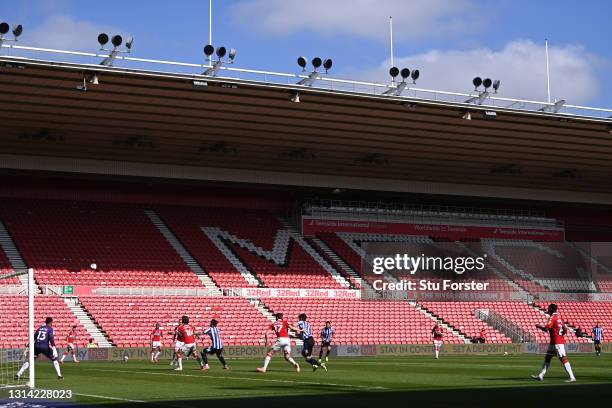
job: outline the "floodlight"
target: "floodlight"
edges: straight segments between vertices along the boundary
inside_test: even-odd
[[[473,85],[474,85],[476,89],[480,86],[481,86],[483,82],[481,78],[479,77],[475,77],[473,80]]]
[[[214,48],[213,46],[209,44],[204,47],[204,49],[203,49],[206,56],[209,57],[214,53]]]
[[[114,47],[118,47],[122,44],[123,40],[121,36],[120,35],[116,35],[112,37],[111,42],[112,43]]]
[[[500,86],[501,82],[500,80],[494,80],[492,85],[495,92],[496,94]]]
[[[106,33],[102,33],[98,35],[98,41],[101,46],[102,47],[108,43],[109,39],[108,35]]]
[[[129,37],[125,44],[126,48],[129,50],[131,50],[133,46],[133,41],[134,41],[133,37]]]
[[[399,69],[396,67],[391,67],[389,71],[390,76],[393,78],[397,77],[399,74]]]
[[[332,67],[333,63],[332,59],[328,58],[323,61],[323,66],[326,72]]]
[[[228,55],[231,62],[233,62],[235,58],[236,54],[236,50],[235,48],[231,48]]]
[[[307,58],[304,56],[300,56],[297,60],[298,65],[304,70],[305,70],[307,63]]]
[[[312,59],[312,64],[315,69],[319,68],[322,64],[322,62],[321,58],[317,57],[316,57]]]
[[[16,40],[22,33],[23,31],[23,28],[21,24],[18,24],[12,31],[12,32]]]
[[[8,33],[8,32],[10,28],[8,23],[4,22],[0,23],[0,35],[4,35],[4,34]]]
[[[216,51],[216,54],[218,58],[222,58],[226,55],[227,51],[225,47],[221,46],[222,47],[218,47]]]
[[[485,89],[488,89],[492,84],[492,80],[489,78],[487,78],[483,80],[483,85]]]
[[[402,68],[400,72],[401,77],[405,80],[406,79],[410,76],[410,70],[407,68]]]
[[[411,74],[411,79],[412,77],[413,82],[417,80],[418,79],[420,75],[420,71],[417,69],[415,70],[413,70]]]

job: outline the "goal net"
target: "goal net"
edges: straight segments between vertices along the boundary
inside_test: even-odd
[[[34,387],[34,362],[33,353],[28,352],[34,348],[34,303],[35,287],[32,268],[27,270],[15,271],[4,273],[0,271],[0,313],[0,390],[11,387]],[[18,376],[17,374],[27,361],[28,367]]]

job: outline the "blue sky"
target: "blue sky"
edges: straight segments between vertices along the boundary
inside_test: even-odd
[[[501,96],[544,100],[546,96],[544,38],[550,40],[551,81],[553,98],[565,98],[570,103],[612,108],[612,23],[612,2],[603,0],[579,2],[565,0],[549,1],[501,0],[493,1],[456,0],[213,0],[213,43],[238,49],[236,67],[298,72],[295,60],[299,55],[329,57],[334,59],[333,75],[337,77],[386,81],[389,62],[388,16],[393,15],[396,66],[421,69],[420,87],[469,92],[472,76],[488,76],[502,80]],[[21,44],[93,51],[97,48],[96,36],[99,31],[133,35],[135,39],[134,56],[192,62],[203,61],[202,46],[208,42],[208,1],[119,1],[89,2],[65,0],[33,0],[18,2],[0,2],[0,20],[25,25]]]

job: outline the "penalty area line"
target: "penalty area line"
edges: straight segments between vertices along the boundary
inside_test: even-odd
[[[324,382],[301,381],[276,379],[228,376],[218,376],[207,374],[200,375],[169,373],[162,373],[146,371],[111,370],[105,369],[92,369],[85,369],[88,371],[111,372],[116,372],[136,374],[145,374],[154,375],[171,376],[175,377],[177,376],[201,378],[227,379],[238,380],[253,381],[268,382],[283,383],[298,384],[341,387],[362,389],[381,390],[387,390],[388,388],[380,386],[372,386],[352,384],[345,384]]]

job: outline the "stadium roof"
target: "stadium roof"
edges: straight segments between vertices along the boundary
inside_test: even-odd
[[[18,58],[0,57],[0,166],[6,168],[104,173],[317,186],[584,202],[612,203],[612,123],[610,119],[400,97],[386,96],[254,80],[149,71]],[[291,102],[298,91],[300,103]],[[94,73],[99,84],[92,84]]]

